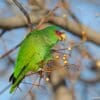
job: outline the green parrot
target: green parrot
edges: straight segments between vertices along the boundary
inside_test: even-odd
[[[36,72],[40,71],[43,66],[41,62],[44,61],[42,62],[47,62],[52,59],[52,55],[51,50],[52,52],[52,46],[53,48],[55,44],[56,45],[58,41],[61,41],[65,39],[65,34],[62,32],[60,32],[61,29],[59,27],[51,25],[52,26],[47,26],[46,28],[39,30],[40,29],[35,29],[31,32],[28,35],[23,41],[23,42],[20,47],[16,61],[15,68],[14,67],[14,72],[9,79],[12,83],[11,90],[10,88],[10,93],[11,93],[18,87],[21,82],[30,71],[32,72]]]

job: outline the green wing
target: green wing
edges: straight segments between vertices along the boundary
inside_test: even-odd
[[[14,73],[14,77],[17,78],[21,72],[22,72],[24,68],[27,69],[24,67],[29,67],[29,68],[35,67],[35,64],[41,62],[45,57],[48,53],[49,49],[50,51],[51,46],[49,46],[46,44],[51,41],[49,41],[47,42],[47,39],[43,38],[45,35],[44,31],[45,32],[46,31],[40,30],[35,30],[29,34],[25,39],[22,44],[18,53],[18,56],[16,62]],[[32,68],[34,69],[36,68]]]
[[[35,44],[34,41],[35,43],[34,38],[35,38],[30,32],[29,36],[26,37],[22,44],[18,53],[18,55],[15,67],[14,73],[14,77],[17,78],[20,73],[25,66],[29,63],[35,52],[34,47]]]

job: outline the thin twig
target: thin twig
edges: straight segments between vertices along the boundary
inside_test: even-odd
[[[0,39],[6,32],[6,30],[2,30],[0,34]]]
[[[63,7],[69,14],[72,18],[72,19],[76,20],[74,21],[78,23],[78,25],[82,31],[81,32],[82,36],[82,40],[85,40],[84,43],[87,39],[87,35],[85,30],[84,30],[81,22],[77,17],[72,11],[70,8],[69,4],[64,0],[60,0],[60,2]]]
[[[30,89],[29,94],[31,98],[30,100],[35,100],[35,96],[33,92],[32,92]]]
[[[42,18],[41,19],[39,23],[36,27],[36,28],[40,28],[44,23],[48,21],[48,20],[54,13],[58,8],[58,5],[56,6],[51,10],[47,13],[47,15]]]
[[[17,0],[13,0],[13,1],[20,10],[21,11],[22,11],[26,18],[28,22],[28,27],[29,25],[31,32],[33,29],[30,17],[26,10],[24,8]]]
[[[63,6],[63,9],[69,13],[70,17],[72,17],[79,25],[81,28],[81,22],[80,21],[72,11],[70,8],[69,4],[67,4],[69,3],[64,0],[59,0],[59,3],[60,1],[62,8]]]
[[[4,89],[0,91],[0,95],[6,91],[6,90],[10,88],[11,84],[9,84],[9,85],[4,88]]]
[[[8,55],[9,64],[12,63],[10,64],[14,64],[14,59],[13,59],[9,56]],[[2,39],[4,46],[5,52],[7,52],[7,46],[5,41],[2,37]]]
[[[35,86],[40,87],[44,89],[46,87],[44,86],[39,84],[26,82],[22,82],[22,84],[26,84]]]
[[[1,59],[5,57],[11,53],[19,47],[22,43],[21,41],[20,43],[15,46],[15,47],[8,51],[4,54],[0,56],[0,60]]]

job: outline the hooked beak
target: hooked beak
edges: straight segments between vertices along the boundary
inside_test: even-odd
[[[62,33],[60,36],[59,40],[62,41],[66,40],[66,36],[65,33]]]

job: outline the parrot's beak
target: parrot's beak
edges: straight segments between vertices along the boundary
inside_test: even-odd
[[[66,40],[66,36],[63,32],[63,34],[61,34],[62,41]]]
[[[65,41],[66,40],[66,36],[65,33],[62,33],[59,38],[60,41]]]
[[[58,37],[60,41],[62,41],[66,40],[66,36],[64,32],[61,32],[57,30],[56,33],[56,34]]]

